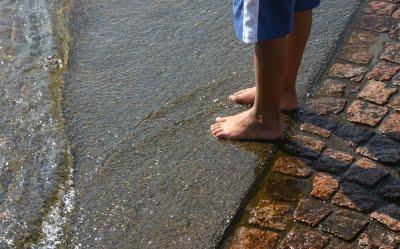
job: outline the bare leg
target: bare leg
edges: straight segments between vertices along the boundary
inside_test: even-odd
[[[280,38],[256,43],[255,48],[254,59],[256,78],[256,88],[255,101],[253,107],[247,111],[233,116],[217,118],[216,123],[211,126],[212,134],[220,139],[241,140],[246,140],[263,139],[267,140],[280,138],[283,132],[280,107],[281,100],[281,96],[283,89],[283,81],[287,72],[288,58],[288,37]]]
[[[281,110],[292,110],[297,108],[298,104],[296,90],[296,81],[299,68],[308,39],[310,33],[312,22],[312,10],[308,10],[303,12],[295,12],[293,32],[288,37],[288,73],[286,76],[284,83],[283,97],[281,103]],[[230,100],[238,103],[247,104],[253,104],[254,102],[256,91],[255,87],[251,87],[239,91],[229,96]]]

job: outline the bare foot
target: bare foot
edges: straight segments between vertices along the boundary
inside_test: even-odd
[[[232,116],[222,117],[218,117],[215,122],[211,127],[212,134],[219,139],[240,140],[273,140],[278,139],[282,136],[283,130],[281,120],[274,122],[267,122],[257,119],[254,111],[252,107],[251,109],[241,113]]]
[[[232,95],[229,96],[229,100],[241,104],[254,104],[256,89],[255,87],[251,87],[249,88],[243,89],[236,92]],[[293,111],[298,109],[298,100],[296,94],[283,94],[284,97],[282,98],[281,109],[283,111]]]

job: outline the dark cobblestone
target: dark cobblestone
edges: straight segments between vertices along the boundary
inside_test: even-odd
[[[284,230],[290,219],[292,218],[293,210],[291,206],[284,204],[273,203],[267,200],[261,200],[255,208],[251,210],[249,219],[248,220],[248,224],[255,225],[260,227],[269,228],[280,230]]]
[[[312,190],[311,195],[315,197],[323,200],[327,200],[338,190],[339,186],[339,181],[332,176],[328,174],[320,172],[318,172],[315,176],[313,180],[312,186]]]
[[[374,126],[387,114],[388,110],[388,108],[369,103],[364,101],[356,100],[355,100],[349,108],[348,111],[348,120],[357,123],[366,124],[364,125]]]
[[[369,140],[364,146],[357,148],[356,152],[371,159],[375,161],[392,164],[396,163],[400,161],[400,148],[399,143],[393,140],[383,136],[379,135]]]
[[[344,140],[349,146],[354,147],[361,143],[366,141],[373,136],[374,133],[368,130],[352,124],[343,124],[337,131],[335,134],[338,137]]]
[[[352,64],[345,64],[335,63],[331,68],[329,72],[329,76],[333,77],[344,78],[350,79],[354,81],[361,81],[368,70],[366,67],[362,66],[356,66]]]
[[[388,105],[390,107],[398,111],[399,113],[400,111],[400,95],[397,96],[396,95]]]
[[[361,19],[359,26],[360,28],[371,31],[380,32],[384,32],[388,31],[390,24],[390,20],[389,18],[377,15],[364,15]]]
[[[230,249],[271,249],[275,248],[275,245],[278,238],[278,234],[273,232],[261,230],[260,229],[252,228],[241,227],[237,232],[237,233],[229,248]]]
[[[393,201],[400,202],[400,180],[394,177],[389,177],[389,179],[387,183],[380,189],[379,193],[386,199],[390,201]]]
[[[289,156],[280,156],[277,160],[272,167],[273,172],[278,172],[284,174],[295,177],[299,177],[304,178],[308,177],[312,174],[312,170],[305,164],[305,162],[295,157]]]
[[[328,173],[339,174],[344,172],[347,170],[354,159],[351,155],[348,154],[343,152],[337,151],[331,149],[327,149],[315,163],[315,169],[319,171],[330,172]]]
[[[362,44],[371,45],[377,42],[377,34],[373,32],[362,30],[355,30],[350,35],[348,43],[351,44]]]
[[[397,88],[392,87],[388,87],[385,83],[378,81],[371,80],[368,83],[362,90],[358,95],[358,97],[362,98],[371,102],[381,105],[387,103],[388,100],[390,96],[394,94],[397,90]]]
[[[317,158],[320,154],[323,149],[326,145],[326,143],[322,141],[309,136],[300,135],[296,135],[291,138],[291,139],[287,145],[286,143],[286,148],[291,152],[302,157],[311,158]]]
[[[340,188],[338,192],[333,196],[332,203],[342,207],[347,207],[347,208],[362,212],[369,212],[373,210],[376,204],[376,199],[372,196],[371,196],[369,191],[359,186],[351,184],[346,183],[342,183]]]
[[[346,179],[356,182],[365,186],[371,187],[375,185],[381,179],[389,174],[384,168],[383,166],[379,165],[371,160],[364,158],[356,161],[345,174]]]
[[[344,90],[346,85],[342,82],[338,80],[330,79],[326,80],[325,80],[322,85],[317,92],[317,95],[321,96],[330,97],[342,97],[344,93]]]
[[[394,204],[392,204],[382,208],[377,211],[376,211],[371,214],[371,218],[375,219],[385,225],[390,229],[397,232],[400,232],[400,207]]]
[[[343,111],[346,105],[347,101],[347,100],[341,98],[329,97],[319,97],[321,98],[314,99],[307,101],[307,107],[312,111],[318,114],[319,115],[327,115],[332,113],[337,114],[338,114]]]
[[[325,247],[325,246],[329,241],[329,237],[325,236],[320,233],[314,231],[308,230],[307,231],[303,230],[297,230],[297,229],[289,232],[289,233],[282,242],[280,246],[279,245],[279,249],[321,249]]]
[[[380,55],[379,58],[387,61],[397,63],[399,64],[400,62],[400,43],[396,42],[389,42],[387,43],[386,43],[383,51]]]
[[[368,219],[356,213],[343,210],[337,210],[320,225],[321,230],[325,232],[330,233],[340,238],[348,241],[353,239],[368,223]]]
[[[380,61],[382,62],[377,63],[371,71],[367,74],[367,78],[369,79],[373,79],[379,81],[387,81],[391,79],[400,69],[400,66],[396,65],[396,64],[384,61]]]
[[[273,174],[269,179],[268,183],[266,187],[266,191],[267,195],[278,201],[286,201],[290,202],[293,201],[297,201],[303,196],[308,195],[308,182],[297,178],[290,177],[283,175]]]
[[[312,124],[307,123],[303,123],[300,127],[300,130],[303,131],[317,135],[322,137],[327,138],[331,136],[331,132],[328,130],[317,126]]]
[[[369,64],[373,57],[373,55],[368,45],[347,45],[343,50],[340,55],[340,57],[349,62],[351,62],[361,64]]]
[[[367,14],[386,15],[392,15],[393,13],[396,9],[396,4],[380,1],[372,1],[370,2],[369,2],[365,9],[365,13]]]
[[[396,140],[400,140],[400,113],[398,112],[394,112],[390,114],[390,115],[387,119],[383,121],[378,130],[382,133]]]
[[[375,249],[373,248],[382,249],[398,249],[397,246],[400,246],[400,234],[398,234],[388,231],[380,226],[374,223],[373,221],[366,231],[361,234],[358,243],[358,247],[362,249]]]
[[[298,221],[305,223],[311,226],[316,226],[327,216],[332,212],[332,209],[327,205],[319,201],[311,199],[312,198],[308,198],[306,199],[302,199],[300,200],[297,208],[294,214],[294,218]]]
[[[391,82],[395,85],[400,86],[400,73],[397,73],[396,75],[392,77]]]

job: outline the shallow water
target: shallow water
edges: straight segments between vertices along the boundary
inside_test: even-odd
[[[33,246],[39,239],[47,237],[42,228],[43,221],[51,210],[58,197],[66,185],[70,171],[68,146],[63,131],[63,122],[60,115],[59,102],[59,87],[62,83],[63,59],[60,47],[55,40],[54,21],[53,15],[60,2],[41,0],[8,0],[0,2],[0,121],[0,244],[1,248],[29,246]],[[62,13],[62,9],[57,10]]]

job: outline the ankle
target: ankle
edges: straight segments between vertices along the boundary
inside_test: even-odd
[[[252,114],[253,119],[255,124],[265,126],[271,128],[277,128],[282,126],[282,122],[281,111],[279,110],[275,112],[271,111],[272,112],[263,112],[258,110],[254,107],[249,110]]]

